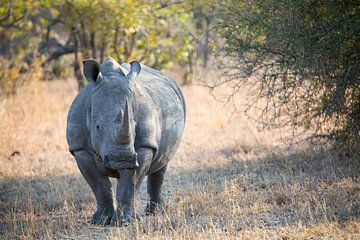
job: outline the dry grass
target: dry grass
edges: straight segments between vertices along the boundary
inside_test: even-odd
[[[360,158],[348,159],[319,146],[305,144],[290,148],[282,147],[289,134],[287,130],[265,130],[253,125],[241,114],[229,118],[232,112],[231,108],[215,101],[205,89],[193,86],[184,87],[188,108],[188,117],[185,134],[180,149],[170,165],[164,188],[164,192],[168,207],[164,214],[148,217],[143,216],[140,222],[124,228],[94,226],[87,222],[95,207],[91,191],[81,176],[73,159],[67,151],[65,136],[65,126],[67,110],[76,92],[74,81],[33,82],[23,87],[16,97],[0,101],[0,108],[0,239],[127,239],[131,238],[148,239],[278,239],[331,238],[360,239]],[[139,195],[138,208],[141,216],[146,200],[145,191],[143,185]],[[240,101],[246,101],[245,95]]]

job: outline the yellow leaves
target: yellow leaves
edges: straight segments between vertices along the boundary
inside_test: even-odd
[[[264,35],[259,35],[255,37],[254,40],[256,43],[260,44],[264,44],[266,41],[266,36]]]
[[[53,17],[58,17],[59,16],[59,12],[58,9],[54,8],[51,8],[50,11]]]
[[[15,63],[12,63],[2,58],[0,58],[1,65],[0,66],[1,71],[0,72],[0,88],[7,93],[8,93],[12,92],[15,86],[16,80],[19,76],[20,74],[20,70],[16,67]]]
[[[167,22],[163,19],[160,19],[159,22],[160,25],[167,26]]]
[[[129,27],[125,29],[125,32],[127,36],[131,35],[138,31],[139,28],[140,30],[140,25],[134,26],[136,25]]]
[[[40,21],[41,25],[45,26],[46,27],[49,23],[49,21],[48,20],[44,18],[40,18]]]
[[[15,94],[18,88],[25,84],[25,83],[33,81],[42,79],[43,73],[41,67],[42,62],[40,58],[35,58],[30,66],[25,63],[20,60],[22,59],[13,58],[12,60],[8,60],[4,58],[0,57],[0,94],[4,93],[7,95]]]
[[[218,48],[218,46],[216,42],[214,42],[216,41],[212,39],[210,40],[209,41],[209,49],[212,50],[210,51],[214,53],[217,52]]]
[[[43,0],[42,3],[43,7],[48,8],[52,7],[51,6],[51,1],[49,0]]]

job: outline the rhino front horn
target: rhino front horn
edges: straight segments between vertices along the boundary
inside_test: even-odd
[[[118,138],[121,142],[129,140],[130,134],[130,114],[127,100],[126,102],[124,111],[123,122],[119,132]]]

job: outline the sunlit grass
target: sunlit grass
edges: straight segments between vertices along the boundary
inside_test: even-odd
[[[360,160],[343,157],[325,148],[304,143],[291,148],[285,148],[285,142],[292,134],[287,130],[263,130],[241,114],[232,115],[231,107],[215,101],[205,88],[191,86],[183,87],[188,107],[186,129],[179,151],[170,164],[164,187],[164,194],[168,209],[162,214],[146,217],[143,212],[146,199],[146,189],[142,187],[138,196],[137,207],[142,220],[127,227],[102,227],[91,225],[88,221],[95,208],[93,195],[78,170],[75,161],[67,151],[65,132],[67,111],[76,92],[74,81],[36,82],[27,85],[14,97],[0,102],[0,179],[0,238],[9,239],[128,239],[132,238],[147,239],[268,239],[339,238],[360,239]],[[246,101],[245,95],[237,101]]]

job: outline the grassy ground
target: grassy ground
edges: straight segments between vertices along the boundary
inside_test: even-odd
[[[322,147],[306,143],[286,148],[285,140],[292,135],[289,130],[264,130],[253,124],[241,114],[235,115],[230,119],[231,108],[215,101],[205,89],[194,86],[184,87],[188,108],[188,117],[185,134],[180,149],[170,164],[164,188],[164,194],[168,207],[166,213],[148,217],[142,215],[146,200],[146,191],[143,185],[138,196],[137,207],[142,220],[127,227],[102,227],[91,225],[89,219],[95,208],[93,195],[79,172],[75,162],[68,152],[65,137],[65,127],[67,111],[76,91],[74,81],[33,82],[22,88],[17,97],[0,101],[0,239],[127,239],[131,238],[150,239],[300,239],[308,238],[323,239],[360,239],[360,160],[358,156],[353,159],[343,157]],[[244,95],[238,101],[247,102]]]

